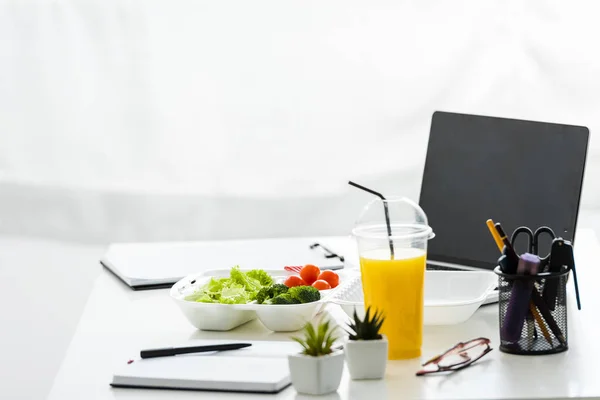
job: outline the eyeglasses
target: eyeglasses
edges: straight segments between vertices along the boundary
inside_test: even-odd
[[[442,354],[433,358],[422,365],[423,368],[415,374],[421,376],[432,373],[452,371],[457,371],[467,367],[493,350],[490,346],[490,340],[486,338],[478,338],[465,342],[461,342]]]

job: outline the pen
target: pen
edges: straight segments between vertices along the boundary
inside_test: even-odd
[[[494,226],[500,238],[504,244],[504,252],[507,257],[507,270],[502,271],[506,273],[512,274],[516,273],[516,269],[519,258],[506,234],[503,229],[500,223],[495,223]]]
[[[561,331],[553,317],[548,307],[541,296],[536,290],[532,290],[531,297],[534,303],[537,307],[541,314],[552,331],[562,345],[566,345],[566,341]]]
[[[501,253],[502,253],[504,244],[503,244],[502,240],[499,235],[497,230],[495,228],[494,223],[492,219],[487,219],[486,224],[498,248]]]
[[[539,312],[533,303],[530,303],[530,310],[541,331],[545,339],[547,340],[551,347],[553,347],[553,343],[549,333],[545,325],[544,324]]]
[[[140,358],[149,358],[171,356],[194,353],[209,352],[233,350],[237,350],[251,346],[251,343],[232,343],[228,344],[208,345],[199,346],[163,348],[142,350],[140,353]]]
[[[494,226],[500,238],[507,250],[507,254],[510,252],[514,254],[516,257],[516,253],[509,240],[500,223],[495,223],[495,225]]]

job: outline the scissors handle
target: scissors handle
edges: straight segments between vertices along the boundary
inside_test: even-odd
[[[550,236],[551,241],[553,241],[556,237],[555,233],[554,232],[550,227],[546,226],[542,226],[537,229],[533,235],[532,249],[534,253],[534,254],[538,254],[539,250],[539,236],[544,233]]]
[[[536,254],[534,251],[534,235],[531,229],[525,226],[522,226],[515,229],[511,236],[511,243],[513,247],[515,247],[515,243],[518,236],[523,233],[527,236],[527,252],[531,253],[532,254]]]

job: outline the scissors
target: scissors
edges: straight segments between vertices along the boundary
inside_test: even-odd
[[[531,254],[538,255],[539,249],[539,236],[543,234],[547,234],[550,238],[551,243],[556,237],[555,233],[550,227],[544,226],[540,227],[533,232],[530,228],[524,226],[520,226],[514,231],[511,236],[511,244],[514,248],[516,240],[519,235],[524,234],[527,236],[527,245],[528,247],[527,252]],[[544,257],[540,257],[540,261],[542,267],[547,264],[549,259],[550,253]]]

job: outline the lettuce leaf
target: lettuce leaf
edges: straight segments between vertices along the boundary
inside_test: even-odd
[[[239,266],[234,266],[230,272],[230,278],[213,278],[194,293],[185,297],[185,300],[198,302],[211,303],[234,304],[245,304],[256,299],[257,294],[261,288],[270,286],[274,280],[263,270],[252,270],[248,272],[244,272],[240,271]]]
[[[260,282],[261,286],[270,286],[274,284],[274,281],[272,277],[267,273],[264,270],[256,269],[248,272],[247,275],[250,278],[256,279]]]
[[[229,287],[222,290],[220,299],[220,303],[225,304],[245,304],[249,302],[249,298],[248,294],[244,288],[240,286],[241,287]]]
[[[209,295],[203,292],[200,292],[200,291],[185,297],[185,300],[197,302],[211,303],[215,302],[213,298]]]
[[[235,284],[242,285],[249,294],[251,301],[255,299],[258,292],[263,286],[259,280],[249,276],[249,272],[247,273],[241,272],[238,265],[232,268],[230,274],[230,278]]]

